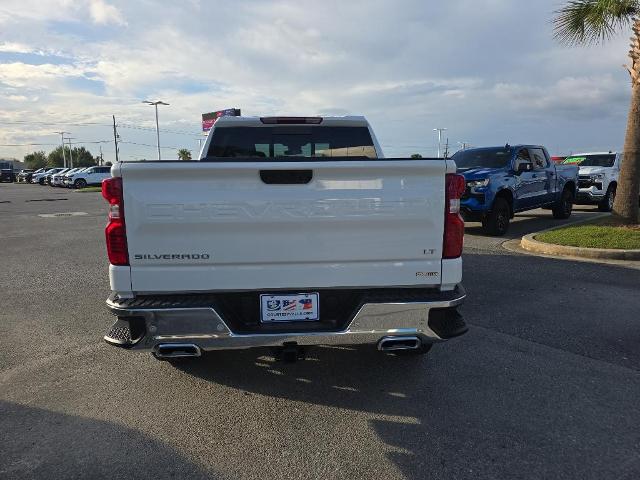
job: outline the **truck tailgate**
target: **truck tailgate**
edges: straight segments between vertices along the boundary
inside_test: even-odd
[[[124,207],[131,275],[132,290],[136,292],[172,292],[273,289],[305,289],[337,287],[440,285],[443,234],[445,161],[392,159],[363,161],[253,162],[126,162],[113,171],[123,179]],[[305,175],[311,175],[311,180],[304,184]]]

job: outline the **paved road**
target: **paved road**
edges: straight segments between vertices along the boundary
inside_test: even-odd
[[[0,479],[104,478],[380,478],[640,479],[640,271],[622,268],[515,254],[501,249],[497,239],[483,237],[475,225],[469,225],[465,253],[465,282],[469,295],[463,311],[472,328],[466,336],[435,348],[426,358],[395,358],[367,349],[317,348],[306,363],[280,364],[263,351],[217,353],[178,369],[145,355],[119,351],[100,341],[111,320],[103,306],[108,289],[102,234],[106,208],[97,193],[77,193],[48,187],[0,184]],[[546,211],[518,217],[511,236],[554,225]],[[84,212],[84,216],[42,217],[38,214]],[[580,215],[592,215],[594,209],[584,208]]]

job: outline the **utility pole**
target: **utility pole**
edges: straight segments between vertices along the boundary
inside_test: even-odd
[[[112,115],[113,119],[113,132],[114,136],[115,152],[115,159],[117,164],[119,162],[118,155],[119,154],[118,149],[118,136],[116,126],[116,122],[115,115]]]
[[[449,150],[449,141],[447,137],[446,141],[444,154],[444,158],[446,159],[448,158]]]
[[[434,128],[433,131],[438,133],[438,150],[437,157],[440,158],[441,156],[442,133],[442,132],[447,130],[447,128]]]
[[[100,161],[99,163],[101,167],[104,164],[103,157],[102,147],[100,143],[99,147],[100,151]]]
[[[170,104],[160,101],[150,101],[146,100],[141,102],[149,105],[153,105],[155,108],[156,131],[157,135],[157,144],[158,156],[158,160],[161,160],[160,145],[159,134],[158,111],[158,105],[166,105],[168,106]]]
[[[63,159],[63,167],[66,168],[67,166],[65,150],[64,137],[65,134],[70,134],[70,132],[66,132],[62,131],[63,132],[54,132],[61,135],[61,140]]]
[[[65,138],[68,142],[70,151],[70,161],[69,168],[73,168],[73,164],[72,147],[71,140],[75,138],[69,137],[65,137],[64,140]]]

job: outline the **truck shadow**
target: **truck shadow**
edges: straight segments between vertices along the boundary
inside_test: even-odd
[[[174,478],[205,479],[217,478],[215,474],[205,471],[167,445],[140,432],[114,423],[55,412],[4,401],[0,401],[0,429],[3,433],[0,448],[0,479],[52,479],[75,478],[89,479]]]

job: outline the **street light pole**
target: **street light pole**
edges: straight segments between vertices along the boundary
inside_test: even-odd
[[[70,132],[66,132],[62,131],[63,132],[54,132],[61,135],[61,140],[63,159],[63,167],[66,168],[67,166],[65,150],[64,135],[66,134],[70,134]]]
[[[69,137],[64,138],[64,139],[68,140],[69,144],[70,152],[70,159],[69,168],[73,168],[73,164],[72,147],[71,140],[75,138]]]
[[[440,158],[441,156],[441,146],[442,136],[442,132],[447,130],[447,128],[434,128],[433,130],[434,132],[438,132],[438,150],[437,157]]]
[[[152,105],[156,108],[155,109],[156,131],[157,137],[158,160],[161,160],[160,144],[159,135],[158,108],[158,105],[168,105],[170,104],[160,101],[150,101],[146,100],[141,103],[149,104],[147,105]]]

